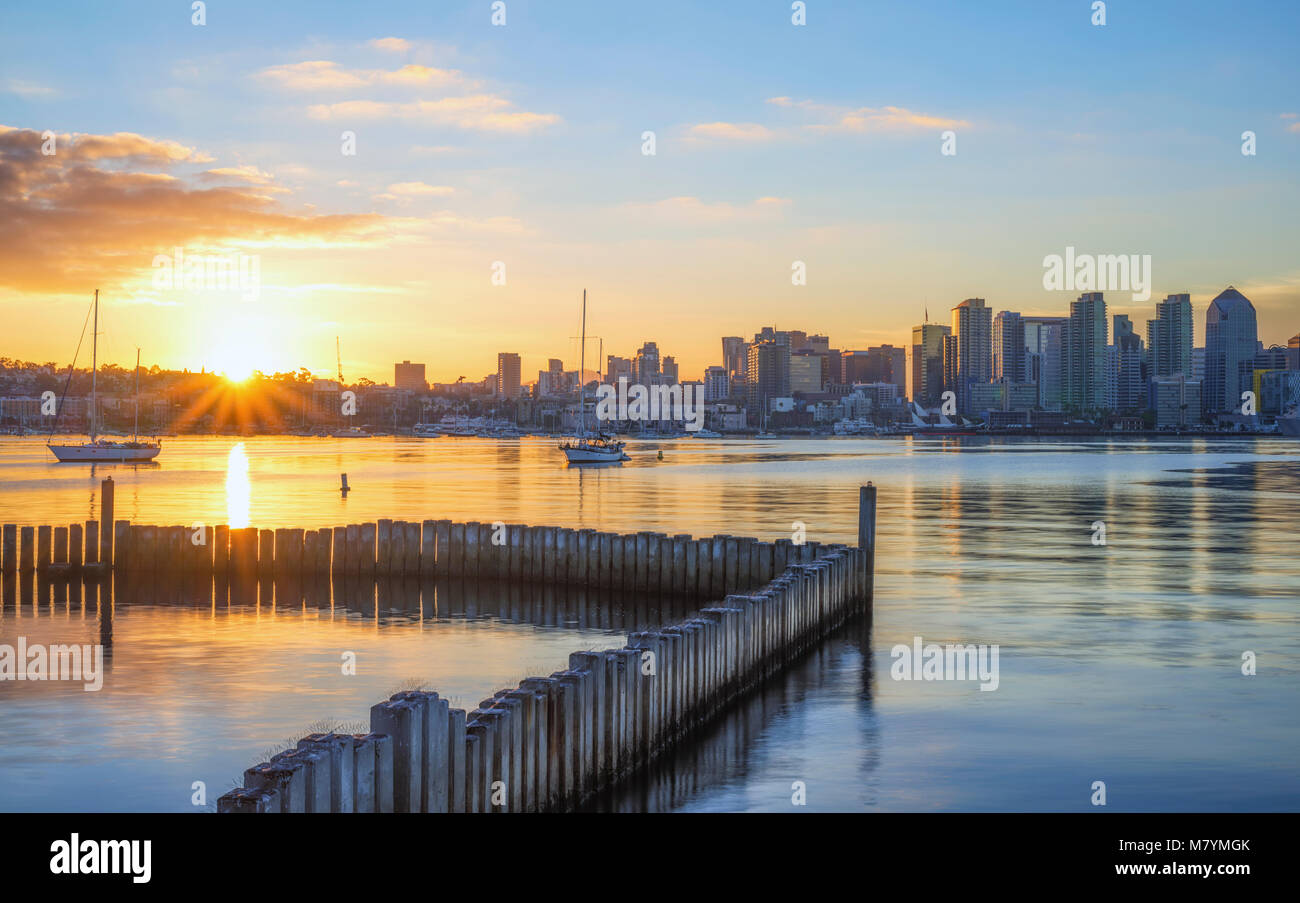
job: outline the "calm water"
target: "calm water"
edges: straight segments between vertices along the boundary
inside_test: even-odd
[[[169,439],[157,466],[96,468],[55,465],[39,441],[0,439],[0,522],[65,523],[96,517],[99,479],[111,472],[117,484],[117,516],[143,522],[315,527],[387,517],[549,523],[602,529],[786,537],[799,521],[813,540],[855,541],[857,486],[871,479],[880,489],[876,618],[841,633],[641,784],[599,808],[789,811],[793,781],[805,782],[809,810],[1088,810],[1092,781],[1103,780],[1110,810],[1300,809],[1300,556],[1300,445],[1282,440],[1059,441],[1005,440],[729,442],[694,440],[630,448],[635,460],[618,468],[566,469],[550,441],[254,439]],[[369,706],[397,686],[421,680],[469,706],[501,686],[564,667],[569,651],[618,644],[627,625],[660,617],[633,600],[610,616],[596,600],[532,598],[479,588],[468,611],[450,587],[426,598],[399,589],[385,596],[231,607],[169,602],[131,603],[113,609],[111,670],[98,694],[61,684],[0,684],[0,809],[190,809],[190,784],[204,779],[212,800],[259,754],[316,723],[365,721]],[[974,682],[894,681],[889,650],[917,636],[928,642],[999,644],[1000,687],[983,693]],[[60,599],[2,612],[0,642],[94,641],[106,628],[95,604]],[[358,652],[359,675],[340,675],[341,652]],[[1241,676],[1241,655],[1258,655],[1258,675]],[[355,488],[345,501],[336,490],[341,471]],[[1093,545],[1095,521],[1105,522],[1106,545]]]

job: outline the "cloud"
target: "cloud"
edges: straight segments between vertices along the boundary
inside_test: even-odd
[[[436,125],[452,125],[463,129],[522,133],[552,125],[561,121],[557,115],[512,110],[510,101],[497,95],[478,94],[444,98],[434,101],[390,102],[363,100],[313,105],[308,108],[308,116],[321,120],[396,119]]]
[[[951,129],[968,127],[970,123],[966,121],[912,111],[901,107],[887,106],[882,108],[864,107],[844,113],[835,124],[827,126],[812,126],[812,128],[830,131],[865,132]]]
[[[648,203],[630,203],[623,207],[641,219],[665,222],[714,223],[766,220],[781,217],[792,203],[790,199],[765,196],[743,205],[737,205],[726,202],[706,202],[695,196],[679,196]]]
[[[897,106],[846,108],[805,99],[796,101],[786,95],[766,99],[766,103],[780,108],[803,110],[822,121],[804,124],[803,129],[819,133],[843,132],[848,133],[891,132],[962,128],[971,126],[969,121],[920,112]]]
[[[772,130],[760,124],[749,123],[713,122],[693,125],[688,130],[688,138],[715,139],[749,142],[759,142],[773,139],[776,135]]]
[[[134,281],[150,271],[153,256],[175,248],[250,247],[323,247],[384,242],[383,217],[376,215],[307,215],[287,210],[271,196],[273,186],[249,183],[262,175],[259,169],[242,166],[208,171],[246,184],[204,186],[211,174],[189,179],[158,171],[179,163],[208,162],[212,158],[178,143],[131,134],[64,136],[55,155],[43,156],[41,132],[0,126],[0,286],[38,293],[85,291],[90,287]]]
[[[81,163],[107,161],[141,165],[167,165],[180,162],[206,163],[213,161],[212,157],[173,141],[147,138],[135,133],[120,132],[111,135],[61,134],[55,133],[54,154],[47,158],[42,152],[43,140],[40,132],[0,125],[0,143],[12,158],[26,161],[33,157],[48,161],[56,158],[60,163]],[[30,140],[32,135],[37,137],[34,143]]]
[[[287,90],[308,92],[321,91],[356,90],[379,86],[419,86],[464,84],[464,75],[457,71],[412,64],[405,65],[396,70],[348,69],[335,62],[324,60],[316,60],[267,67],[256,76]]]
[[[394,183],[388,186],[386,193],[375,196],[376,200],[394,201],[398,200],[409,201],[417,197],[446,196],[454,193],[455,189],[449,186],[436,186],[417,181],[411,182]]]
[[[44,85],[15,79],[4,82],[2,92],[12,94],[25,98],[48,98],[54,96],[58,93],[54,89]]]
[[[200,174],[199,178],[205,181],[241,181],[249,184],[268,185],[273,182],[273,176],[251,165],[240,165],[242,166],[214,168]]]
[[[377,49],[387,52],[404,53],[410,50],[412,44],[408,41],[394,36],[369,40],[368,45]]]

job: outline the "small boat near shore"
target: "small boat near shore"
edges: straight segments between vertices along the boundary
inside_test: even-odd
[[[585,362],[586,290],[583,293],[581,343],[579,376],[580,390],[580,402],[578,416],[578,423],[573,440],[561,443],[559,447],[566,457],[568,464],[618,463],[629,459],[624,450],[624,443],[604,433],[589,439],[585,434],[586,413],[585,398]]]
[[[89,410],[89,441],[82,444],[57,444],[47,441],[47,446],[60,463],[136,463],[152,461],[162,450],[158,441],[143,441],[138,438],[139,404],[139,352],[138,348],[135,376],[135,433],[130,441],[117,441],[102,437],[98,434],[97,411],[97,355],[99,292],[96,288],[94,300],[94,320],[92,328],[92,383]],[[69,374],[69,388],[75,367],[75,359]]]

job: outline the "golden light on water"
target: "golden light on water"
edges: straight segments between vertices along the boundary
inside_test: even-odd
[[[249,477],[249,465],[244,443],[240,442],[232,447],[228,456],[226,484],[228,525],[233,529],[249,527],[249,516],[251,489]]]

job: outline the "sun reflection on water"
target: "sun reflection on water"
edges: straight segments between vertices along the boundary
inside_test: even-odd
[[[249,527],[249,515],[251,488],[249,478],[249,464],[244,443],[240,442],[231,448],[228,458],[226,484],[228,525],[233,529]]]

